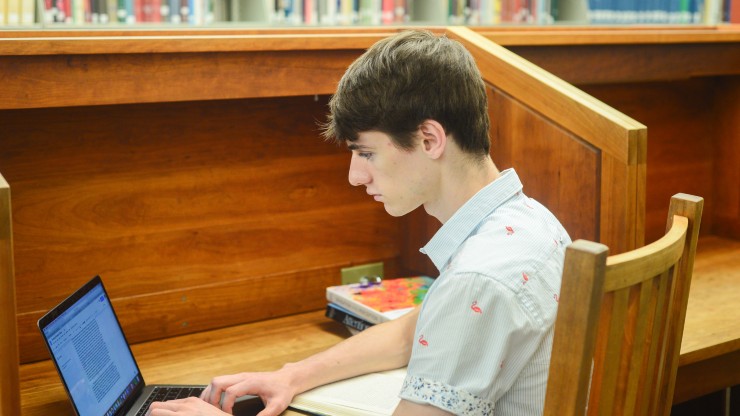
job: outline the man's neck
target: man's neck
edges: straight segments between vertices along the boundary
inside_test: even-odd
[[[490,157],[486,157],[482,160],[472,164],[470,160],[462,160],[458,163],[447,163],[441,171],[440,180],[440,190],[439,197],[435,204],[425,205],[426,212],[435,217],[443,224],[461,207],[478,192],[500,176],[499,171]]]

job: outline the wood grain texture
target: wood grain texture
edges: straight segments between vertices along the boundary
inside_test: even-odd
[[[645,172],[647,137],[647,129],[644,125],[622,112],[587,94],[552,74],[493,43],[487,39],[464,28],[453,28],[448,30],[453,38],[460,41],[469,49],[476,60],[485,81],[495,88],[512,97],[541,118],[549,120],[563,131],[600,152],[600,166],[590,172],[599,179],[599,194],[593,193],[593,197],[575,187],[554,189],[568,189],[570,198],[577,194],[580,199],[585,193],[587,207],[595,200],[598,205],[598,219],[587,232],[598,230],[600,242],[608,244],[616,253],[636,248],[643,243],[644,207]],[[545,158],[536,160],[541,164],[550,154],[546,152],[552,150],[549,144],[543,148]],[[522,125],[513,125],[513,131],[504,134],[521,134],[517,130]],[[567,210],[559,211],[550,207],[559,216],[568,216]],[[574,230],[578,239],[580,230]],[[524,142],[529,137],[515,141]]]
[[[717,87],[715,79],[695,79],[687,81],[673,81],[656,83],[622,84],[583,86],[584,90],[649,125],[649,137],[647,146],[645,208],[645,242],[653,242],[664,233],[665,221],[667,210],[665,202],[675,193],[684,192],[705,197],[706,203],[701,232],[708,235],[716,228],[714,219],[715,199],[719,177],[714,175],[714,157],[718,155],[716,145],[716,129],[717,115],[714,91]],[[732,194],[737,185],[723,188]],[[737,158],[737,154],[723,156],[727,158]]]
[[[645,126],[636,120],[592,97],[554,75],[466,28],[450,28],[447,35],[461,42],[471,53],[475,59],[485,81],[499,88],[546,117],[557,121],[563,128],[596,147],[604,150],[626,164],[636,164],[631,148],[645,131]]]
[[[348,153],[345,149],[324,142],[318,137],[316,121],[324,118],[326,100],[303,97],[268,100],[242,100],[124,106],[110,106],[0,112],[9,139],[0,154],[0,163],[16,194],[15,222],[17,294],[22,362],[46,358],[34,320],[89,278],[100,273],[109,288],[131,343],[322,308],[325,286],[338,283],[340,267],[374,261],[387,262],[389,276],[398,272],[400,229],[398,221],[347,182]],[[148,328],[142,323],[152,314],[160,319],[160,326]],[[244,294],[234,303],[219,300],[233,296],[233,290]]]
[[[332,93],[345,69],[363,50],[289,51],[174,53],[144,53],[120,54],[104,53],[89,55],[37,55],[12,57],[0,56],[4,92],[0,98],[0,109],[96,105],[291,96]]]
[[[693,364],[720,355],[740,351],[740,321],[736,297],[740,290],[740,241],[713,236],[701,237],[697,246],[697,252],[684,329],[684,340],[681,345],[681,365]],[[736,373],[736,380],[734,384],[740,384],[740,373]]]
[[[17,332],[16,311],[16,293],[14,269],[13,238],[13,229],[11,207],[11,196],[9,184],[0,173],[0,306],[0,358],[0,383],[3,387],[0,391],[0,416],[10,416],[20,414],[19,375],[19,348],[16,337]]]
[[[685,80],[695,77],[734,75],[740,74],[740,41],[709,43],[688,42],[666,45],[658,41],[650,42],[646,39],[647,44],[617,42],[608,46],[590,43],[555,46],[522,45],[508,46],[508,49],[559,77],[578,86],[597,84],[605,84],[681,80]]]
[[[575,414],[588,400],[589,393],[578,387],[587,383],[591,378],[593,362],[588,352],[593,351],[595,347],[595,338],[593,333],[598,327],[594,323],[600,318],[595,314],[583,313],[584,310],[599,310],[602,304],[603,280],[593,279],[577,284],[566,284],[561,286],[559,302],[578,302],[584,308],[559,308],[558,321],[555,328],[554,343],[564,346],[561,354],[556,354],[551,357],[549,370],[554,377],[565,370],[574,375],[559,386],[557,394],[571,400],[548,401],[545,405],[545,415],[560,415]],[[583,240],[577,240],[566,249],[570,261],[564,265],[563,275],[566,282],[570,280],[567,276],[576,276],[585,273],[596,273],[603,274],[608,248],[604,245]],[[558,329],[575,327],[589,327],[588,331],[575,333]]]
[[[497,88],[489,86],[489,111],[492,125],[491,136],[493,159],[499,169],[515,168],[524,185],[524,192],[544,205],[553,212],[568,231],[573,240],[581,238],[594,240],[598,238],[600,225],[599,220],[600,191],[599,187],[600,171],[599,150],[566,131],[556,123],[543,116]]]
[[[740,122],[740,77],[726,77],[717,80],[716,90],[724,93],[715,95],[716,103],[714,110],[714,122],[716,135],[715,154],[713,177],[715,181],[715,202],[713,214],[715,218],[714,225],[711,230],[713,234],[737,240],[740,239]]]

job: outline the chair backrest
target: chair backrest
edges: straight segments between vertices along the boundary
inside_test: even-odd
[[[0,399],[0,416],[20,415],[19,364],[15,300],[15,286],[13,262],[12,229],[10,198],[10,187],[1,174],[0,177],[0,358]]]
[[[666,233],[662,238],[639,249],[608,257],[608,247],[580,239],[567,248],[554,338],[545,405],[545,415],[559,416],[582,415],[669,415],[674,387],[689,291],[703,205],[703,198],[678,193],[672,197],[669,209]]]

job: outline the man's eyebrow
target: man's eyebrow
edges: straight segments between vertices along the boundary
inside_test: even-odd
[[[355,143],[351,143],[349,144],[348,144],[347,148],[352,151],[355,150],[365,150],[369,148],[366,146]]]

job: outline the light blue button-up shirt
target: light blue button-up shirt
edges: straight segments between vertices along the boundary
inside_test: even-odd
[[[464,204],[441,228],[423,249],[440,271],[440,275],[427,293],[416,326],[415,341],[401,398],[415,402],[431,404],[455,414],[471,415],[503,415],[540,415],[543,410],[551,347],[565,248],[571,242],[567,233],[554,216],[543,206],[522,193],[522,185],[515,171],[509,169]]]

